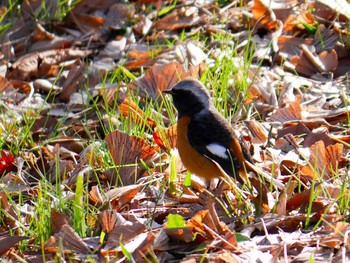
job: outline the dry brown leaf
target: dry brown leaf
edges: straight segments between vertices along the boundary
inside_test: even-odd
[[[79,29],[84,33],[95,33],[99,32],[105,21],[105,18],[87,14],[81,13],[78,12],[82,9],[81,8],[78,3],[78,6],[77,4],[72,12],[70,12],[70,16]]]
[[[138,158],[142,158],[146,160],[152,157],[155,153],[156,149],[149,146],[147,142],[142,138],[134,136],[130,136],[120,131],[116,130],[106,136],[107,145],[109,150],[116,165],[123,165],[132,163],[136,162]]]
[[[108,11],[106,18],[104,22],[104,26],[111,29],[116,30],[129,27],[128,26],[129,20],[133,17],[135,13],[135,9],[133,5],[129,4],[120,3],[116,3],[111,6]]]
[[[192,228],[186,227],[182,227],[184,228],[164,228],[166,235],[170,238],[174,240],[177,240],[182,242],[189,243],[193,241],[193,233]]]
[[[226,235],[229,230],[227,226],[224,223],[220,222],[215,205],[215,203],[211,200],[206,204],[206,208],[208,209],[210,217],[210,220],[209,220],[205,223],[207,227],[211,228],[214,232],[220,235]]]
[[[176,9],[176,10],[162,18],[153,25],[156,29],[160,31],[163,30],[169,31],[178,30],[182,29],[196,26],[200,21],[200,16],[198,15],[199,11],[197,7],[193,6],[184,6],[184,7]]]
[[[6,193],[2,191],[0,193],[0,206],[4,212],[6,212],[6,214],[4,213],[2,220],[3,220],[6,226],[6,229],[16,229],[17,227],[16,220],[17,222],[18,218],[16,210],[14,208],[8,201],[7,193]]]
[[[298,15],[293,15],[295,14],[290,15],[286,21],[285,20],[283,31],[285,33],[292,31],[300,33],[297,31],[305,31],[305,25],[307,25],[311,27],[317,26],[317,22],[312,14],[308,11],[305,11]]]
[[[6,99],[12,97],[15,92],[15,90],[10,81],[9,81],[4,77],[0,75],[0,91],[1,99]]]
[[[29,239],[29,237],[21,236],[7,236],[5,237],[0,237],[0,256],[4,255],[6,252],[12,248],[18,243],[23,240]]]
[[[268,138],[268,134],[265,128],[258,122],[254,120],[249,120],[251,121],[245,121],[245,124],[248,128],[250,132],[251,136],[251,142],[255,144],[264,144],[266,143]]]
[[[299,213],[306,214],[311,213],[315,213],[316,218],[317,217],[320,216],[325,215],[325,212],[329,212],[328,209],[329,209],[329,205],[326,201],[322,200],[317,200],[315,201],[311,201],[311,205],[310,203],[304,203],[300,208]]]
[[[101,223],[102,228],[105,233],[109,233],[110,232],[117,226],[118,222],[120,223],[120,221],[118,219],[117,212],[114,210],[106,210],[99,213],[99,219]]]
[[[323,177],[321,178],[329,179],[338,174],[338,170],[341,163],[343,163],[343,145],[338,143],[334,145],[330,145],[326,147],[324,141],[318,141],[310,147],[310,158],[308,166],[301,167],[301,171],[303,175],[309,177],[314,178],[318,178]]]
[[[198,195],[189,188],[187,187],[183,187],[183,191],[178,198],[178,200],[180,204],[185,203],[189,204],[190,203],[198,203],[200,199],[199,199]]]
[[[146,233],[148,234],[144,234],[142,239],[140,239],[137,248],[133,242],[128,242],[134,247],[136,247],[132,255],[135,260],[135,262],[140,262],[145,259],[145,256],[148,260],[150,260],[154,258],[154,254],[152,250],[155,237],[152,233]],[[148,254],[150,254],[151,255],[147,258]],[[128,247],[128,244],[126,244],[126,247]]]
[[[133,70],[137,70],[141,68],[150,67],[156,63],[157,61],[149,53],[149,57],[146,58],[134,59],[129,60],[124,64],[125,68]]]
[[[350,58],[348,57],[344,58],[339,59],[338,64],[338,66],[334,72],[336,78],[337,77],[342,76],[350,72]]]
[[[36,23],[36,27],[34,31],[31,35],[31,39],[33,43],[32,42],[30,46],[28,49],[29,52],[38,51],[50,50],[55,49],[70,48],[72,45],[73,40],[72,37],[66,36],[61,37],[47,31],[46,30],[42,25]]]
[[[69,72],[68,76],[64,83],[63,82],[63,87],[60,95],[58,96],[59,100],[63,101],[64,102],[68,102],[70,99],[71,95],[75,92],[79,82],[84,78],[84,71],[86,70],[86,66],[84,62],[83,62],[78,59],[73,65]]]
[[[57,14],[59,8],[59,4],[57,1],[43,0],[45,1],[33,0],[26,0],[28,1],[23,1],[21,6],[22,8],[22,15],[26,18],[31,19],[34,17],[40,17],[45,15],[49,17],[54,17],[56,13]],[[45,9],[41,7],[45,6]]]
[[[35,121],[31,127],[31,130],[33,138],[36,142],[38,140],[42,140],[46,139],[49,134],[50,133],[51,133],[54,128],[58,123],[58,122],[57,118],[49,115],[50,116],[41,116],[37,119]]]
[[[65,135],[60,135],[62,136],[57,136],[55,141],[61,146],[59,147],[64,147],[64,148],[77,154],[81,154],[83,151],[83,150],[87,151],[89,149],[84,148],[84,146],[82,140],[80,140],[71,136]],[[84,157],[83,155],[80,157]]]
[[[322,126],[318,128],[313,130],[305,136],[303,144],[304,147],[310,147],[314,144],[319,141],[324,141],[322,142],[326,145],[325,146],[331,145],[333,144],[333,140],[330,138],[328,129],[326,127],[322,127]]]
[[[256,44],[257,44],[258,48],[255,53],[258,59],[264,59],[269,60],[270,56],[265,54],[278,51],[278,37],[282,34],[283,25],[282,21],[277,19],[275,14],[271,7],[271,3],[273,4],[274,2],[262,0],[254,0],[253,6],[251,10],[254,20],[251,21],[252,25],[255,29],[258,36]],[[267,28],[269,32],[265,32]]]
[[[136,69],[140,69],[144,67],[150,67],[156,63],[157,61],[156,57],[159,57],[160,54],[164,52],[169,49],[164,49],[160,48],[157,46],[152,46],[144,44],[132,44],[128,49],[128,58],[124,65],[125,68],[134,70]]]
[[[334,71],[337,68],[338,64],[338,57],[336,51],[333,49],[332,49],[328,52],[329,51],[324,51],[322,52],[318,55],[320,60],[324,66],[324,71],[326,72],[330,71]],[[321,68],[322,70],[323,68],[323,67]]]
[[[282,138],[288,134],[294,135],[295,136],[302,135],[306,135],[310,133],[311,132],[309,128],[306,126],[304,121],[298,121],[296,122],[289,122],[284,124],[285,127],[282,129],[278,130],[277,134],[277,138]]]
[[[61,68],[60,64],[66,61],[75,59],[82,58],[92,53],[93,52],[88,50],[66,49],[55,49],[57,50],[52,50],[37,52],[30,53],[18,59],[12,66],[12,71],[7,76],[12,79],[27,80],[39,77],[54,76]]]
[[[41,24],[37,24],[32,34],[32,39],[35,41],[52,40],[56,37],[55,36],[54,34],[47,31]]]
[[[280,138],[276,140],[275,147],[276,148],[281,150],[284,152],[288,153],[288,152],[293,150],[298,149],[299,146],[297,141],[293,135],[289,133],[287,133],[287,134]]]
[[[134,136],[130,136],[126,134],[119,131],[114,131],[106,136],[107,146],[110,152],[115,165],[119,166],[118,169],[122,180],[125,185],[132,184],[135,180],[135,169],[138,168],[129,165],[136,164],[141,158],[145,161],[150,160],[156,153],[158,149],[157,147],[150,146],[145,140],[139,137]]]
[[[101,103],[108,103],[108,105],[112,107],[115,106],[115,103],[121,104],[126,99],[127,91],[123,84],[118,85],[116,84],[106,84],[102,85],[97,84],[96,88],[98,92],[98,96],[101,96],[101,99],[98,100],[103,102]]]
[[[9,78],[25,80],[29,79],[33,77],[39,77],[38,73],[39,61],[39,54],[37,53],[32,53],[26,55],[18,60],[17,59],[17,63],[15,63],[11,66],[15,69],[10,73]]]
[[[295,95],[294,94],[295,85],[291,82],[287,82],[283,84],[282,85],[279,98],[278,101],[278,105],[281,107],[283,107],[293,102],[297,99],[297,96]]]
[[[333,231],[335,231],[330,235],[328,235],[320,240],[320,245],[337,249],[340,249],[340,247],[344,242],[344,241],[348,243],[346,243],[347,249],[349,246],[349,241],[348,234],[350,230],[350,226],[349,223],[345,222],[337,222],[334,227]],[[344,238],[347,237],[346,239]]]
[[[226,241],[222,242],[221,247],[224,249],[231,250],[235,250],[239,248],[238,241],[237,243],[236,233],[231,231],[227,231],[227,232],[224,238],[224,240]]]
[[[134,60],[138,61],[147,60],[152,60],[152,58],[160,54],[161,50],[150,50],[150,47],[149,47],[145,49],[145,46],[141,45],[137,46],[132,46],[133,50],[132,48],[128,53],[129,63],[133,61]]]
[[[106,201],[104,197],[101,193],[98,186],[92,186],[92,187],[89,193],[89,200],[93,203],[97,205],[101,205]]]
[[[336,49],[336,45],[339,39],[339,34],[335,31],[331,29],[326,27],[324,24],[320,24],[317,29],[315,33],[314,39],[312,44],[316,47],[315,48],[316,53],[319,53],[325,50],[327,50]]]
[[[309,77],[313,76],[318,73],[333,72],[337,67],[338,63],[338,59],[336,51],[332,49],[328,51],[324,51],[319,54],[312,52],[308,46],[304,44],[300,45],[301,51],[301,55],[292,57],[290,61],[295,67],[296,71],[301,75]]]
[[[270,117],[266,119],[270,122],[279,122],[284,123],[290,121],[296,120],[300,120],[302,119],[300,101],[298,100],[286,107],[281,109],[277,109],[277,111]]]
[[[267,85],[266,80],[262,79],[258,80],[257,80],[256,84],[251,85],[248,90],[248,94],[244,104],[253,102],[261,113],[264,114],[273,111],[278,104],[277,98],[276,91],[271,85]],[[264,103],[262,105],[258,104],[260,102]]]
[[[291,215],[293,216],[282,216],[275,214],[274,214],[268,213],[270,214],[266,214],[261,217],[260,221],[263,221],[263,223],[261,222],[255,224],[255,225],[260,231],[264,229],[265,228],[269,231],[283,230],[286,231],[295,231],[296,228],[301,224],[305,222],[306,218],[305,216]]]
[[[280,29],[281,25],[279,19],[278,21],[274,12],[270,7],[270,5],[268,1],[262,0],[254,0],[254,4],[252,10],[251,8],[251,13],[252,13],[255,20],[260,24],[272,31],[276,31]]]
[[[139,185],[131,185],[115,188],[110,190],[105,193],[105,195],[108,201],[114,207],[118,209],[122,208],[126,204],[130,202],[141,189],[143,187],[145,187],[141,184]]]
[[[126,260],[125,253],[124,255],[123,250],[127,251],[131,254],[131,258],[136,262],[145,262],[146,259],[148,263],[152,259],[154,259],[153,244],[155,237],[152,233],[141,233],[133,239],[127,243],[123,244],[123,249],[120,245],[116,250],[102,249],[100,254],[110,261],[111,256],[115,255],[115,259],[119,259]],[[150,253],[150,256],[147,255]]]
[[[67,175],[71,173],[74,169],[75,168],[73,164],[73,161],[69,160],[63,160],[64,158],[69,159],[75,159],[76,154],[72,152],[68,151],[61,147],[59,150],[62,155],[62,160],[56,161],[58,160],[53,160],[48,162],[48,169],[44,171],[44,175],[46,176],[47,180],[53,183],[58,181],[57,180],[65,181],[64,180],[66,179]],[[54,154],[56,155],[54,156],[60,156],[58,155]],[[76,163],[76,159],[75,161],[74,163]]]
[[[300,45],[304,44],[311,45],[312,43],[312,39],[308,39],[300,38],[294,36],[290,36],[282,35],[278,37],[278,44],[280,52],[281,53],[282,53],[284,58],[290,59],[294,56],[298,55],[300,53],[299,49]]]
[[[153,130],[157,125],[155,121],[152,118],[144,116],[145,115],[143,111],[130,99],[126,98],[119,104],[118,108],[120,112],[125,118],[130,116],[132,120],[136,123],[141,126],[144,126],[151,130]]]
[[[311,176],[313,177],[311,178],[322,178],[329,179],[330,177],[329,171],[328,168],[329,163],[327,158],[326,153],[325,145],[323,141],[318,141],[310,147],[310,163],[309,168],[312,172]],[[305,169],[304,171],[302,168],[302,173],[304,174]]]
[[[336,175],[338,174],[338,170],[341,166],[341,164],[343,161],[343,145],[339,143],[338,143],[334,145],[330,145],[326,147],[326,154],[329,164],[328,168],[330,173],[330,175]]]
[[[349,109],[347,108],[339,108],[341,109],[329,110],[328,110],[324,117],[325,121],[329,123],[330,124],[337,125],[337,124],[346,122],[350,113]]]
[[[51,233],[52,235],[60,232],[61,231],[63,226],[66,225],[71,225],[70,219],[67,214],[60,212],[53,208],[51,210]]]
[[[216,255],[215,256],[215,262],[222,263],[239,263],[240,261],[237,257],[233,256],[235,255],[231,253],[228,251],[224,250],[218,253],[220,254]],[[197,261],[192,262],[194,263]],[[192,263],[191,262],[187,262],[190,263]]]
[[[285,216],[286,214],[287,216],[287,195],[285,190],[284,190],[280,192],[277,203],[276,202],[275,210],[276,214]]]
[[[340,136],[334,135],[330,135],[334,143],[342,143],[342,144],[346,143],[350,144],[350,135],[338,135]]]
[[[90,254],[91,252],[90,248],[88,246],[70,226],[66,224],[62,226],[60,231],[52,236],[50,238],[45,244],[44,248],[46,252],[55,253],[58,251],[62,251],[62,246],[63,244],[64,251],[67,252],[72,252],[84,255]]]
[[[303,205],[308,205],[310,201],[311,197],[311,195],[313,192],[313,190],[311,189],[307,189],[299,193],[295,194],[294,196],[287,200],[286,206],[286,210],[289,212],[293,210],[297,209]],[[316,189],[316,184],[315,187]]]
[[[166,130],[158,130],[153,133],[153,138],[157,145],[163,149],[164,150],[169,151],[172,149],[176,148],[177,134],[177,127],[178,126],[174,125],[170,127],[165,129]]]
[[[12,79],[8,81],[8,80],[2,77],[0,77],[0,86],[0,99],[6,100],[7,103],[11,103],[17,105],[24,101],[28,98],[32,90],[32,88],[31,84],[25,81],[17,80]]]
[[[172,88],[175,84],[184,78],[189,75],[185,70],[183,66],[177,62],[173,62],[163,65],[155,64],[148,70],[144,76],[136,80],[133,84],[134,88],[139,88],[145,94],[149,96],[154,99],[158,98],[163,90],[167,90]]]
[[[313,5],[315,15],[319,16],[320,17],[329,21],[339,20],[341,21],[348,22],[350,19],[350,5],[347,1],[343,0],[320,0],[314,2]]]
[[[111,249],[116,247],[119,246],[120,242],[121,242],[125,245],[126,242],[128,242],[137,236],[145,231],[145,225],[141,223],[135,222],[125,221],[124,223],[113,228],[109,233],[105,249]]]
[[[253,197],[252,198],[258,213],[266,214],[266,213],[270,212],[268,195],[270,194],[269,189],[267,185],[262,183],[258,178],[253,177],[249,178],[249,179],[252,185],[256,190],[257,191],[257,195]]]
[[[216,221],[211,214],[209,210],[203,210],[201,211],[200,211],[195,215],[191,218],[189,220],[186,226],[187,228],[191,228],[194,233],[197,232],[201,234],[205,239],[214,239],[216,238],[214,234],[215,232],[216,234],[220,228],[221,230],[221,226],[219,223],[217,218]],[[216,228],[218,227],[219,229]]]

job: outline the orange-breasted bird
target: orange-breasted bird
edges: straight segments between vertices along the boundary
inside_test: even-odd
[[[194,78],[189,77],[174,85],[171,89],[163,92],[172,95],[174,105],[178,112],[177,129],[177,146],[181,160],[185,167],[192,173],[209,180],[223,176],[222,170],[242,183],[244,183],[246,176],[246,172],[245,161],[250,159],[248,151],[243,147],[241,142],[228,122],[219,112],[214,106],[208,91],[202,83]]]

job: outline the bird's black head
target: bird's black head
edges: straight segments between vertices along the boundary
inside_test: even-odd
[[[179,116],[185,115],[192,116],[196,113],[204,109],[208,109],[211,104],[212,104],[210,96],[207,90],[201,82],[193,78],[188,77],[174,85],[172,89],[164,92],[172,95],[174,104],[178,112]]]

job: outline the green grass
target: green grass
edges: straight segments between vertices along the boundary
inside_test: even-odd
[[[92,180],[104,195],[105,191],[122,185],[121,178],[117,176],[115,185],[106,186],[100,177],[101,173],[110,169],[120,169],[113,162],[103,137],[116,129],[131,135],[143,138],[151,145],[155,144],[151,134],[156,130],[161,130],[176,122],[176,111],[169,96],[161,96],[155,100],[141,95],[123,86],[132,82],[142,73],[131,71],[121,66],[101,77],[102,89],[107,89],[109,83],[127,91],[126,97],[141,109],[143,119],[151,118],[158,125],[154,130],[145,123],[136,121],[131,110],[126,116],[121,116],[118,109],[120,103],[116,100],[120,91],[116,91],[115,100],[109,101],[105,96],[95,97],[89,92],[89,83],[82,83],[87,87],[82,91],[88,94],[88,106],[75,122],[67,114],[59,119],[58,123],[47,135],[43,141],[33,138],[31,130],[36,121],[43,113],[43,108],[25,111],[19,115],[2,103],[0,115],[0,149],[10,151],[14,156],[24,158],[24,167],[29,169],[22,171],[26,177],[31,170],[39,174],[32,186],[33,193],[20,192],[14,193],[4,190],[10,206],[14,209],[19,218],[12,218],[6,209],[0,206],[0,226],[5,226],[9,218],[16,222],[17,229],[10,229],[13,235],[17,232],[22,235],[33,237],[33,241],[22,241],[19,246],[20,250],[44,251],[44,246],[51,235],[51,217],[54,210],[66,215],[72,223],[72,227],[81,237],[100,236],[102,241],[104,234],[100,228],[95,226],[98,213],[109,204],[95,205],[88,199]],[[255,44],[252,38],[248,37],[248,44],[241,50],[236,49],[239,41],[226,34],[215,34],[212,40],[221,44],[221,55],[212,66],[207,68],[201,76],[201,80],[213,95],[214,105],[231,123],[238,119],[245,119],[252,110],[251,106],[243,104],[250,86],[249,77],[249,70],[254,61]],[[50,156],[43,154],[44,146],[57,144],[59,136],[67,134],[82,141],[86,150],[89,146],[89,153],[78,157],[87,159],[86,165],[93,169],[89,174],[79,174],[72,189],[65,184],[71,175],[66,171],[60,173],[61,161],[58,152]],[[240,222],[249,223],[250,217],[260,215],[259,207],[254,207],[242,192],[253,193],[253,187],[249,183],[237,192],[233,204],[230,197],[225,194],[219,197],[212,196],[223,209],[224,216],[241,218]],[[316,188],[315,184],[322,180],[324,171],[317,171],[315,163],[315,180],[306,185],[298,179],[297,169],[288,172],[299,180],[294,192],[299,193],[308,187],[312,189],[306,211],[306,222],[303,227],[307,229],[316,228],[323,222],[328,210],[314,226],[311,222],[313,201],[317,199],[322,190],[326,196],[331,196],[327,189]],[[169,161],[171,168],[168,182],[164,179],[156,183],[159,189],[158,196],[152,197],[156,205],[160,205],[166,192],[176,194],[179,175],[176,170],[176,155],[172,152],[162,154],[167,154],[167,160],[159,160],[159,162]],[[58,10],[53,17],[48,16],[52,7],[43,4],[36,15],[39,22],[52,21],[63,21],[69,12],[80,1],[60,1]],[[350,200],[348,192],[349,181],[347,177],[332,205],[339,206],[337,213],[349,221],[349,208]],[[172,47],[190,39],[203,42],[205,52],[211,56],[209,36],[182,30],[178,42],[166,41],[160,45]],[[17,7],[20,1],[9,1],[9,8],[0,15],[0,34],[4,33],[12,24],[11,18],[19,14]],[[49,178],[49,171],[40,169],[38,163],[48,161],[49,157],[55,170],[51,175],[61,175],[54,178]],[[87,139],[77,133],[73,134],[72,127],[76,122],[86,128]],[[89,123],[91,119],[99,121],[101,134],[94,130],[89,130]],[[149,228],[156,215],[156,207],[149,207]],[[153,168],[141,160],[139,164],[127,164],[131,166],[140,165],[151,174]],[[159,10],[158,15],[164,15],[172,10],[173,5]],[[121,243],[123,255],[131,261],[134,259]],[[56,97],[47,93],[44,103],[51,103]],[[64,258],[63,248],[57,252],[56,262],[60,261],[60,257]],[[33,209],[27,214],[21,209],[27,204]],[[269,191],[277,198],[279,193],[275,193],[272,184]],[[36,164],[31,163],[29,157],[37,158]],[[167,116],[170,124],[166,123],[161,116]],[[144,188],[152,189],[154,181]],[[186,186],[191,186],[187,175]],[[216,1],[220,6],[224,1]],[[333,175],[340,181],[339,175]],[[163,173],[162,167],[158,173]],[[202,261],[206,259],[203,254]]]

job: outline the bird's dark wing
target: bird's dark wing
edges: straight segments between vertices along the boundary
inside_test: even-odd
[[[242,167],[240,162],[244,157],[236,155],[241,155],[242,150],[237,148],[240,144],[231,127],[223,117],[218,113],[207,111],[192,118],[188,128],[188,133],[187,133],[189,142],[199,153],[217,162],[228,175],[235,177],[236,172]]]

